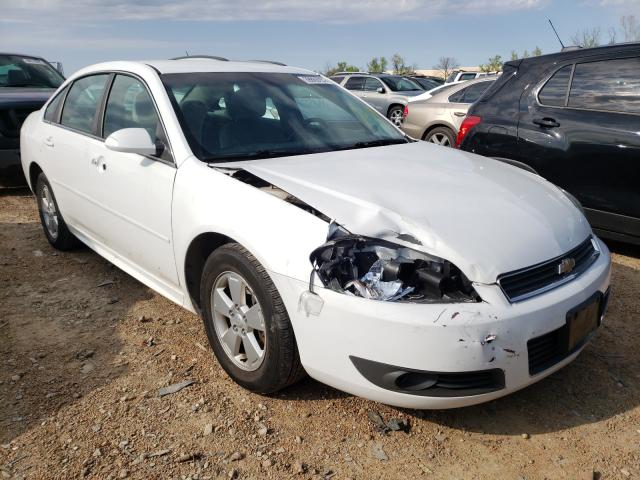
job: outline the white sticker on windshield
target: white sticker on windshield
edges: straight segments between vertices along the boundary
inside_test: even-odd
[[[45,65],[45,63],[43,60],[30,58],[24,58],[21,60],[25,63],[30,64]]]
[[[298,78],[308,84],[331,84],[334,83],[330,80],[319,75],[298,75]]]

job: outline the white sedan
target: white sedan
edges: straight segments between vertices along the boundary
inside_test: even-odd
[[[207,335],[218,362],[236,382],[254,392],[267,393],[286,387],[306,374],[338,389],[381,402],[409,408],[449,408],[479,403],[508,394],[543,378],[575,359],[602,322],[609,292],[610,256],[606,246],[593,234],[576,201],[540,177],[493,160],[408,139],[385,118],[335,83],[310,71],[268,63],[189,59],[164,61],[103,63],[81,70],[68,79],[42,110],[29,115],[21,131],[22,164],[37,199],[45,236],[54,247],[66,251],[81,242],[162,295],[202,316]]]

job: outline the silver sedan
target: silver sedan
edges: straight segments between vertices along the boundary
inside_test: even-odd
[[[450,146],[454,145],[457,132],[471,104],[477,100],[496,79],[492,78],[484,78],[442,87],[435,91],[431,98],[410,100],[408,104],[408,113],[400,127],[405,133],[414,138],[445,146]]]

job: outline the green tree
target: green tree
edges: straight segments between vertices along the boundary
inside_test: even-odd
[[[393,70],[395,74],[399,74],[406,68],[405,65],[405,60],[400,54],[396,53],[392,56],[391,61],[393,68]]]
[[[518,59],[518,53],[514,50],[512,50],[511,53],[511,61],[519,60]]]
[[[524,50],[522,57],[523,58],[528,58],[530,56],[528,50]]]
[[[532,55],[537,57],[542,55],[542,50],[537,46],[536,46],[532,53]]]
[[[383,56],[379,58],[377,57],[373,57],[370,62],[367,63],[367,70],[372,73],[382,73],[386,70],[387,64],[387,59]]]
[[[361,70],[357,67],[352,65],[349,65],[346,61],[342,61],[337,63],[334,67],[329,64],[325,67],[325,72],[323,73],[327,76],[331,76],[339,72],[357,72]]]
[[[486,72],[498,72],[502,71],[502,58],[500,55],[496,55],[490,58],[487,64],[480,65],[481,71]]]

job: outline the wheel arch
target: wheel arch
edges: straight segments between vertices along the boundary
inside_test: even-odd
[[[37,180],[39,174],[43,172],[42,168],[35,162],[31,162],[29,166],[28,175],[28,180],[30,188],[34,194]]]
[[[390,113],[393,108],[398,107],[402,108],[404,111],[405,104],[401,103],[397,101],[394,101],[388,106],[386,114],[387,116],[388,117]]]
[[[192,304],[199,313],[201,308],[200,301],[200,286],[204,265],[208,257],[217,249],[226,244],[237,242],[232,238],[223,234],[215,232],[204,232],[196,236],[190,243],[186,251],[184,266],[185,284]]]
[[[453,129],[451,125],[444,123],[435,123],[433,124],[428,126],[426,130],[423,133],[421,138],[422,140],[426,140],[426,138],[429,133],[437,128],[446,128],[452,132],[454,137],[454,139],[457,133],[454,128]]]

